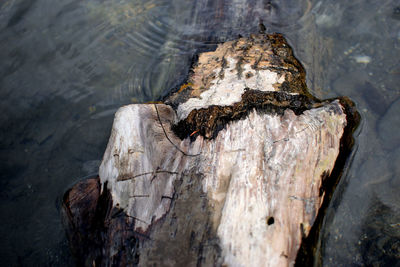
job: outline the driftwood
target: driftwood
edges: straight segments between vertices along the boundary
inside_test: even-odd
[[[268,35],[260,34],[219,45],[216,51],[200,54],[187,81],[162,103],[123,106],[116,114],[111,135],[97,178],[81,181],[64,195],[64,213],[68,236],[79,265],[94,266],[160,265],[165,266],[223,265],[236,266],[287,266],[305,263],[312,257],[312,245],[323,215],[322,205],[328,201],[352,144],[351,135],[359,117],[350,100],[343,98],[320,101],[307,92],[304,70],[281,35]]]

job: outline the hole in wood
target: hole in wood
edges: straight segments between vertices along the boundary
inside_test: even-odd
[[[269,217],[267,220],[267,224],[270,225],[274,224],[274,217]]]

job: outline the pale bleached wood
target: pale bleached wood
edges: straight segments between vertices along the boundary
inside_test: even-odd
[[[323,197],[319,195],[322,177],[330,174],[339,151],[340,141],[346,122],[346,116],[337,100],[325,106],[307,111],[303,115],[297,116],[288,109],[283,116],[258,113],[254,111],[245,119],[231,123],[213,140],[207,140],[200,136],[193,142],[178,140],[170,130],[166,133],[179,147],[179,151],[167,140],[157,119],[156,111],[153,105],[132,105],[124,107],[117,113],[111,137],[100,170],[101,183],[107,182],[113,197],[113,201],[130,216],[136,218],[135,231],[146,232],[151,224],[163,217],[169,211],[173,190],[173,184],[177,176],[193,171],[200,172],[204,191],[207,195],[212,213],[212,224],[221,242],[222,256],[225,263],[231,266],[284,266],[293,264],[301,241],[302,233],[307,235],[314,220]],[[162,115],[164,128],[169,129],[174,118],[174,114],[171,108],[165,105],[157,105]],[[191,155],[199,156],[185,156],[180,150]]]
[[[344,105],[340,100],[318,101],[306,91],[304,70],[293,56],[290,48],[280,35],[260,35],[221,44],[216,51],[201,54],[187,82],[174,94],[170,95],[165,104],[152,104],[130,105],[120,108],[116,114],[110,138],[99,172],[102,199],[108,199],[97,205],[97,210],[108,210],[99,216],[105,225],[100,239],[92,242],[102,244],[101,260],[95,261],[101,265],[129,263],[143,265],[184,266],[203,265],[254,266],[293,266],[303,237],[309,234],[325,196],[322,184],[332,171],[341,149],[341,142],[348,120]],[[125,247],[134,246],[128,252]]]

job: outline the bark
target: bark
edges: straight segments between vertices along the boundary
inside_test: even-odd
[[[190,266],[196,265],[263,266],[293,266],[301,246],[299,264],[307,262],[306,258],[312,255],[312,237],[317,234],[323,212],[319,208],[328,201],[352,145],[352,132],[359,118],[351,101],[345,98],[320,101],[309,94],[305,82],[305,71],[282,36],[260,34],[219,45],[215,51],[200,54],[186,83],[161,103],[124,106],[116,113],[110,139],[101,164],[98,179],[80,182],[64,196],[64,207],[71,244],[82,265],[111,266],[141,265]],[[309,236],[312,226],[315,233]]]

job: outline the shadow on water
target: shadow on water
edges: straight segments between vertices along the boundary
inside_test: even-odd
[[[355,101],[362,116],[363,125],[357,137],[358,148],[351,166],[337,189],[340,194],[334,195],[322,232],[320,252],[324,265],[374,264],[389,265],[399,260],[400,227],[398,221],[400,203],[396,190],[399,186],[399,101],[400,67],[398,59],[400,47],[400,5],[393,0],[380,1],[364,0],[347,1],[307,0],[296,1],[248,0],[244,1],[122,0],[57,1],[45,0],[5,0],[0,3],[0,124],[0,210],[2,225],[0,229],[0,265],[71,265],[72,261],[59,217],[58,200],[65,190],[80,178],[96,172],[106,145],[115,111],[122,105],[158,99],[185,80],[192,58],[196,52],[213,48],[217,43],[258,32],[260,20],[269,32],[281,32],[287,37],[296,54],[307,70],[307,82],[313,94],[320,98],[347,95]]]

